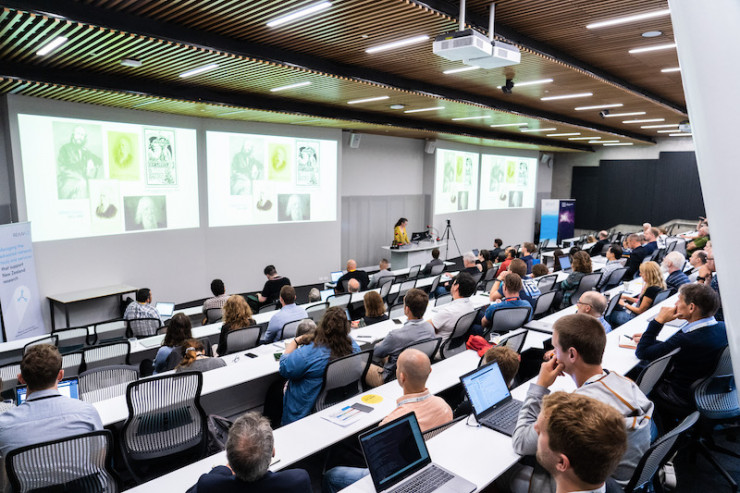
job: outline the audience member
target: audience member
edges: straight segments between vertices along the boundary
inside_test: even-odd
[[[609,488],[605,483],[617,467],[628,446],[623,418],[617,410],[595,399],[582,395],[557,392],[543,398],[543,406],[534,428],[538,434],[537,453],[537,461],[553,478],[557,493],[609,492]]]
[[[702,250],[697,250],[691,254],[689,259],[689,263],[692,267],[691,273],[698,273],[701,267],[707,263],[707,253]]]
[[[496,277],[499,277],[502,273],[506,272],[510,264],[516,257],[517,251],[512,248],[507,248],[505,252],[506,256],[504,260],[501,264],[496,274]]]
[[[660,409],[666,404],[674,408],[686,409],[686,415],[694,409],[692,383],[709,375],[714,370],[720,351],[729,343],[724,322],[717,321],[714,316],[719,306],[719,297],[710,287],[699,284],[684,284],[679,289],[678,299],[674,307],[663,307],[653,320],[649,322],[646,331],[642,334],[635,334],[633,338],[637,343],[636,356],[642,360],[652,361],[680,347],[680,352],[673,356],[670,368],[653,390],[651,396]],[[664,325],[676,319],[681,319],[686,321],[679,331],[664,342],[659,341],[657,337]]]
[[[588,315],[598,319],[607,334],[612,330],[611,326],[606,320],[603,315],[607,306],[607,298],[602,294],[595,291],[586,291],[581,296],[576,305],[577,307],[577,313]]]
[[[673,251],[666,255],[662,263],[663,270],[669,274],[665,280],[666,287],[671,290],[671,295],[675,294],[680,286],[690,282],[688,276],[683,272],[683,268],[686,261],[685,257],[679,252]]]
[[[264,268],[263,272],[267,279],[263,287],[262,291],[256,294],[256,299],[250,296],[248,299],[253,310],[257,310],[262,306],[276,302],[279,296],[282,286],[289,286],[291,283],[289,278],[280,276],[277,271],[274,265],[269,265]]]
[[[316,288],[314,287],[309,290],[308,297],[308,303],[313,303],[321,301],[321,296],[320,291]]]
[[[385,312],[385,305],[382,298],[378,292],[374,291],[368,291],[364,296],[364,302],[365,314],[360,321],[359,326],[362,327],[372,325],[383,321],[388,320],[388,316]]]
[[[181,345],[183,352],[183,357],[179,364],[175,368],[175,372],[190,371],[198,371],[203,372],[226,366],[226,362],[219,357],[214,358],[207,355],[203,342],[197,339],[188,339]]]
[[[123,316],[124,320],[130,321],[129,323],[134,337],[147,337],[155,334],[157,329],[162,326],[161,316],[156,308],[151,305],[152,299],[152,294],[150,288],[142,288],[136,291],[136,301],[131,303],[127,306]]]
[[[488,250],[482,249],[484,250],[480,250],[476,263],[479,270],[484,276],[488,270],[493,267],[493,263],[490,258],[490,254]]]
[[[383,384],[395,371],[398,356],[405,347],[412,343],[435,337],[435,331],[431,324],[423,319],[429,300],[428,295],[423,291],[415,288],[408,291],[404,298],[404,314],[407,318],[406,323],[401,327],[390,331],[383,341],[376,345],[373,352],[373,358],[383,361],[382,367],[375,364],[371,364],[366,376],[366,383],[371,387],[377,387]]]
[[[493,346],[485,352],[483,359],[483,364],[486,365],[495,362],[499,365],[502,375],[508,386],[510,388],[518,372],[521,360],[520,356],[516,351],[509,347],[505,346]]]
[[[602,276],[597,286],[598,290],[610,283],[613,284],[619,280],[611,279],[611,274],[616,270],[623,267],[624,263],[622,259],[622,248],[616,244],[612,244],[607,250],[606,255],[607,261],[601,270]]]
[[[470,278],[474,280],[480,277],[481,273],[476,263],[476,256],[471,250],[462,254],[462,259],[464,268],[459,273],[466,273],[474,277]],[[440,284],[434,294],[438,297],[448,293],[446,292],[451,291],[452,280],[442,284]]]
[[[451,302],[440,306],[429,321],[434,328],[435,333],[445,341],[449,338],[453,331],[458,318],[474,310],[470,298],[474,294],[476,287],[476,283],[471,275],[465,272],[460,272],[454,279],[450,290],[453,299]]]
[[[533,266],[532,270],[532,274],[533,278],[537,278],[542,276],[547,275],[550,273],[548,268],[547,267],[547,266],[542,263],[538,263]]]
[[[519,258],[524,261],[526,264],[527,269],[526,274],[531,274],[534,261],[532,254],[536,252],[536,248],[534,244],[530,242],[524,242],[522,245],[522,256]]]
[[[221,279],[214,279],[211,283],[210,288],[214,297],[208,299],[204,302],[202,312],[205,318],[203,324],[207,324],[207,311],[210,309],[221,309],[225,304],[228,297],[225,293],[225,285]]]
[[[262,344],[270,343],[276,340],[281,334],[283,326],[287,323],[303,319],[308,317],[306,310],[295,303],[296,295],[294,288],[290,285],[281,287],[279,298],[282,308],[274,315],[270,319],[267,329],[261,341]]]
[[[641,245],[640,238],[637,234],[632,234],[627,237],[626,243],[631,250],[630,255],[626,263],[627,270],[624,279],[631,280],[638,272],[640,266],[645,258],[651,255],[655,248],[656,243],[653,239],[644,245]],[[649,236],[651,238],[649,230],[645,237],[647,241]],[[652,245],[652,250],[650,247]]]
[[[345,282],[349,283],[350,279],[355,279],[359,282],[361,291],[367,290],[369,283],[369,278],[366,272],[361,270],[357,270],[357,265],[355,260],[351,259],[347,261],[346,268],[347,272],[337,281],[335,291],[339,293],[345,292],[344,283]]]
[[[660,268],[656,262],[650,261],[640,265],[639,271],[643,281],[642,289],[640,294],[637,298],[629,296],[623,294],[619,301],[619,306],[612,311],[610,318],[610,322],[614,327],[618,327],[652,307],[654,299],[660,291],[666,289],[666,285],[661,272]]]
[[[561,257],[566,254],[560,249],[557,249],[553,251],[554,264],[553,265],[553,272],[558,272],[562,270],[562,268],[560,262],[560,257]]]
[[[394,277],[394,274],[389,270],[390,264],[387,259],[384,258],[379,261],[379,268],[380,270],[372,275],[372,279],[368,286],[368,289],[373,289],[379,287],[380,280],[386,277]]]
[[[167,329],[166,334],[161,346],[157,351],[154,362],[154,374],[160,373],[174,369],[181,360],[183,356],[181,345],[187,340],[192,338],[190,318],[182,313],[178,313],[173,316]]]
[[[503,252],[504,254],[502,247],[503,243],[502,239],[498,238],[495,238],[497,239],[494,239],[494,246],[492,250],[490,252],[491,259],[493,262],[497,262],[499,257]]]
[[[319,323],[312,340],[305,336],[298,337],[286,343],[285,351],[280,358],[279,374],[288,380],[283,399],[282,425],[288,424],[306,416],[310,413],[319,394],[323,380],[324,372],[329,361],[361,351],[359,347],[349,335],[350,325],[344,310],[338,307],[330,307],[326,312]]]
[[[522,278],[514,272],[510,272],[505,275],[502,284],[501,282],[504,298],[492,303],[486,310],[481,322],[482,327],[486,328],[490,326],[493,315],[495,311],[503,308],[518,307],[526,307],[530,309],[530,318],[532,314],[532,305],[527,301],[520,299],[520,293],[523,289]]]
[[[246,413],[237,419],[230,428],[226,445],[227,465],[216,466],[208,473],[201,476],[196,485],[186,493],[243,493],[247,492],[284,493],[312,493],[312,486],[308,473],[301,469],[291,469],[274,472],[268,471],[271,461],[275,454],[273,433],[268,420],[256,413]]]
[[[591,397],[613,407],[623,415],[623,424],[627,431],[628,443],[627,449],[612,477],[622,485],[626,485],[644,453],[650,445],[650,424],[654,404],[644,395],[633,381],[602,368],[601,364],[606,342],[606,335],[603,328],[594,317],[579,314],[565,316],[556,321],[553,327],[552,343],[554,347],[554,357],[542,364],[537,381],[530,386],[512,438],[514,450],[521,455],[534,455],[537,451],[537,435],[534,425],[540,412],[543,397],[549,393],[548,389],[562,372],[569,375],[577,385],[575,393]],[[554,491],[554,485],[536,472],[531,478],[534,491]]]
[[[432,260],[426,264],[422,272],[427,275],[431,274],[432,268],[437,265],[444,265],[444,261],[439,258],[440,254],[440,250],[438,248],[434,248],[431,253],[432,257]]]
[[[578,251],[573,255],[572,264],[572,271],[565,280],[560,283],[560,288],[562,291],[562,295],[560,307],[562,309],[571,305],[571,298],[579,288],[581,280],[585,275],[592,272],[591,258],[585,251]]]
[[[231,295],[227,301],[223,308],[223,324],[220,332],[217,350],[218,356],[223,356],[228,353],[227,338],[227,334],[231,331],[248,327],[255,324],[251,308],[245,299],[240,295]]]
[[[503,284],[503,280],[508,273],[518,274],[522,281],[522,287],[519,293],[521,300],[528,302],[530,306],[534,306],[536,300],[541,294],[536,281],[526,276],[526,265],[524,261],[520,259],[513,259],[509,266],[508,272],[502,273],[495,281],[489,295],[489,301],[494,302],[504,298]]]
[[[694,251],[703,249],[707,243],[710,239],[709,234],[709,229],[706,225],[699,228],[697,236],[686,244],[687,255]]]
[[[347,289],[349,293],[356,293],[360,291],[360,282],[356,279],[351,279],[348,281],[347,288],[349,289]]]
[[[306,336],[303,341],[310,339],[311,341],[314,336],[317,326],[313,320],[309,318],[310,319],[305,319],[300,322],[296,330],[296,337]]]
[[[589,251],[589,256],[593,257],[601,255],[602,253],[609,243],[609,232],[603,230],[598,233],[598,240]]]
[[[643,223],[642,228],[643,226],[643,235],[649,231],[652,227],[652,225],[651,224],[646,222],[647,223]]]
[[[17,376],[19,383],[27,386],[26,402],[0,415],[0,454],[4,458],[13,450],[25,446],[104,429],[97,411],[92,404],[76,399],[66,397],[57,390],[58,383],[64,378],[61,355],[55,346],[48,344],[39,344],[27,348],[20,364],[21,373]]]

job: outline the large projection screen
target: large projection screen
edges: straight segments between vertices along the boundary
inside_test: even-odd
[[[481,161],[480,210],[522,208],[535,208],[536,194],[537,158],[482,154]]]
[[[192,129],[174,128],[102,121],[19,114],[18,121],[27,217],[31,223],[34,242],[119,234],[152,230],[195,228],[199,227],[196,132]]]
[[[337,169],[338,152],[337,141],[277,136],[208,131],[206,135],[207,147],[209,226],[227,226],[292,222],[336,221]]]
[[[438,149],[436,153],[435,172],[435,201],[434,214],[439,214],[462,211],[472,211],[477,209],[479,154],[467,152],[442,149]]]

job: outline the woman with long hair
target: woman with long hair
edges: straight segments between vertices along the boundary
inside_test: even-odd
[[[177,313],[171,319],[164,339],[162,345],[157,352],[154,362],[154,374],[159,373],[173,369],[179,360],[172,361],[171,354],[175,351],[179,352],[179,348],[185,340],[192,338],[190,318],[182,313]]]
[[[255,323],[251,308],[242,295],[231,295],[227,300],[222,310],[223,318],[223,323],[219,337],[217,353],[220,356],[226,355],[228,350],[227,343],[227,334],[231,331],[251,326]]]
[[[572,266],[572,271],[566,279],[560,283],[560,288],[563,293],[560,308],[567,308],[571,303],[571,297],[577,290],[580,284],[581,279],[587,274],[592,272],[591,258],[586,252],[579,250],[573,254]]]
[[[367,326],[387,320],[388,316],[385,312],[385,306],[382,298],[378,292],[374,291],[368,291],[364,296],[364,301],[365,315],[360,321],[359,326],[362,327]]]
[[[615,309],[610,316],[610,322],[615,328],[623,324],[652,307],[655,298],[660,291],[666,289],[666,285],[659,265],[655,261],[651,261],[640,264],[639,271],[641,277],[643,281],[643,286],[640,294],[637,298],[623,295],[619,301],[619,309]]]
[[[493,262],[491,260],[489,251],[485,249],[479,251],[478,259],[476,263],[478,268],[483,274],[485,276],[486,272],[493,266]]]
[[[183,354],[183,358],[176,368],[175,372],[190,371],[200,371],[202,372],[226,366],[226,364],[223,359],[210,357],[205,354],[205,346],[200,340],[194,339],[188,339],[182,343]]]
[[[359,347],[350,336],[350,324],[343,308],[332,307],[327,309],[318,326],[312,339],[305,336],[298,337],[286,344],[285,352],[280,358],[279,374],[288,380],[287,386],[283,399],[282,426],[309,415],[320,392],[326,367],[330,361],[361,351]]]
[[[406,226],[408,222],[407,218],[401,217],[394,226],[394,244],[399,246],[404,245],[410,243],[406,230]]]

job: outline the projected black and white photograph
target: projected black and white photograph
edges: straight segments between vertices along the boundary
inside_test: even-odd
[[[89,183],[91,215],[91,232],[98,234],[114,234],[123,231],[123,216],[119,190],[119,182],[115,180],[91,180]]]
[[[468,209],[469,192],[467,191],[462,191],[458,192],[457,200],[458,210],[463,211]]]
[[[147,185],[177,185],[177,180],[175,146],[175,131],[158,129],[145,129],[146,157],[147,181]]]
[[[124,202],[125,220],[125,227],[126,231],[132,231],[162,229],[167,227],[167,219],[166,196],[162,195],[154,195],[152,196],[133,196],[123,197]]]
[[[255,204],[256,210],[265,212],[273,209],[273,201],[271,195],[265,192],[259,192],[257,195],[257,200]]]
[[[95,125],[58,121],[52,123],[54,147],[56,155],[57,199],[64,200],[85,199],[89,198],[88,180],[104,178],[102,131],[100,125]],[[40,145],[41,142],[37,140],[36,145]]]
[[[268,179],[271,181],[291,181],[292,175],[292,164],[291,160],[292,156],[291,148],[290,144],[272,142],[268,142],[268,154],[269,158],[268,165]]]
[[[230,137],[229,144],[231,158],[230,179],[230,191],[231,195],[252,195],[254,192],[255,182],[263,180],[265,175],[264,166],[264,150],[265,144],[262,139],[257,139],[238,137]]]
[[[518,208],[522,207],[522,203],[523,191],[510,191],[509,194],[509,208]]]
[[[320,143],[314,142],[298,141],[296,145],[297,149],[296,172],[296,185],[301,186],[319,186],[319,149]]]
[[[517,186],[522,187],[527,187],[529,182],[529,172],[528,170],[529,166],[527,162],[521,161],[518,164],[517,182]]]
[[[140,177],[139,152],[139,135],[134,133],[111,131],[107,131],[109,178],[122,181],[138,181]]]
[[[500,188],[503,183],[505,178],[503,166],[499,164],[495,164],[490,168],[489,179],[489,192],[496,192]]]
[[[442,190],[444,192],[450,192],[452,187],[455,182],[455,167],[454,163],[450,160],[445,160],[444,166],[444,170]]]
[[[310,204],[311,194],[278,194],[278,221],[282,222],[299,221],[306,221],[310,220]]]
[[[473,177],[473,164],[471,158],[466,158],[464,166],[464,177],[463,181],[464,185],[468,186],[472,185]]]

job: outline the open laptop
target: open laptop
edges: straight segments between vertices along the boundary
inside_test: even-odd
[[[479,250],[477,249],[473,249],[472,251],[475,256],[477,257],[479,254]]]
[[[58,385],[58,389],[61,395],[75,399],[79,399],[79,381],[77,377],[70,377],[62,380]],[[16,405],[19,405],[25,402],[27,393],[27,385],[20,385],[15,388],[16,392]]]
[[[333,283],[337,283],[342,276],[344,275],[344,271],[337,271],[335,272],[331,272],[330,277],[331,282]]]
[[[175,303],[171,302],[157,302],[155,307],[159,313],[162,318],[169,318],[173,315],[175,307]]]
[[[512,436],[518,417],[519,411],[523,403],[512,398],[498,364],[494,362],[468,373],[460,378],[472,407],[475,416],[478,423],[509,436]]]
[[[448,492],[471,492],[476,490],[476,485],[432,463],[417,420],[413,412],[359,436],[359,440],[377,492],[405,493]]]
[[[326,302],[328,298],[328,297],[334,294],[334,290],[332,289],[325,289],[327,290],[322,290],[320,291],[321,299],[322,302]]]
[[[559,261],[561,268],[562,272],[571,272],[571,264],[569,255],[563,255],[557,257]]]

